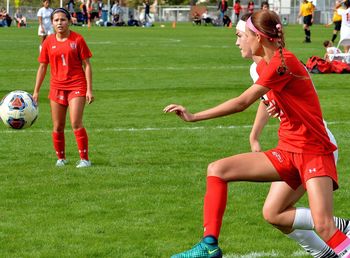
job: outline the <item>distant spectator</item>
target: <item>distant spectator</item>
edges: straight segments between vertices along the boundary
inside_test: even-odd
[[[333,46],[333,45],[332,41],[327,40],[323,42],[323,46],[325,47],[326,52],[324,56],[324,59],[328,61],[329,61],[329,56],[327,55],[332,54],[340,54],[341,52],[342,51],[338,48]]]
[[[240,0],[236,0],[234,6],[233,6],[235,18],[235,22],[237,23],[239,21],[240,17],[240,13],[242,9],[242,6],[240,4]]]
[[[251,15],[254,11],[255,6],[254,1],[249,1],[247,7],[248,14],[249,13],[251,13]]]
[[[27,25],[26,18],[26,16],[25,18],[17,7],[14,17],[14,18],[16,22],[18,27],[25,27]]]
[[[150,4],[149,0],[145,0],[143,3],[144,9],[144,23],[151,22],[152,20],[151,16],[150,15]]]
[[[198,12],[194,12],[194,14],[192,18],[192,21],[193,25],[201,25],[201,18],[199,13]]]
[[[81,3],[80,7],[81,17],[82,15],[81,19],[83,23],[83,25],[87,25],[88,23],[88,11],[87,6],[85,0],[82,0]]]
[[[223,19],[226,12],[228,8],[228,4],[227,0],[219,0],[218,5],[218,9],[220,13],[219,20],[223,25]]]
[[[267,1],[263,1],[262,3],[261,1],[261,10],[269,10],[269,3]]]
[[[137,26],[137,27],[141,26],[141,22],[135,19],[134,19],[133,15],[130,14],[128,22],[128,24],[126,25],[131,26]]]
[[[75,12],[74,6],[75,8],[75,4],[74,0],[69,0],[68,5],[67,3],[67,8],[68,12],[72,15],[70,16],[74,16]]]
[[[212,19],[209,14],[207,9],[202,15],[202,20],[205,25],[212,24]]]
[[[111,13],[113,18],[112,20],[114,21],[118,21],[120,16],[122,13],[122,8],[120,7],[119,0],[115,0],[111,10]]]
[[[98,0],[98,11],[100,19],[102,16],[102,10],[104,5],[102,1],[103,0]]]
[[[0,27],[10,27],[12,22],[12,19],[7,12],[5,8],[2,8],[0,11]]]
[[[225,26],[229,27],[233,24],[231,24],[232,22],[228,15],[224,15],[223,20],[223,26]]]
[[[99,17],[99,8],[97,0],[92,0],[92,2],[90,8],[88,8],[88,9],[90,16],[90,23],[94,23],[95,19],[98,19]]]

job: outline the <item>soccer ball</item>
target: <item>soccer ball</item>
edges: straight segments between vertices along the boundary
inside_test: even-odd
[[[37,104],[34,100],[31,94],[24,91],[16,90],[18,91],[13,91],[8,94],[1,100],[0,105],[0,116],[4,124],[8,127],[15,129],[22,129],[30,127],[36,120],[38,116],[38,109]]]

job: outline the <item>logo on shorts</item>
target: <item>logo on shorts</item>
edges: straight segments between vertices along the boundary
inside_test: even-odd
[[[66,98],[62,95],[60,95],[56,97],[60,100],[64,100]]]
[[[55,44],[53,47],[52,45],[52,49],[55,49],[56,48]]]
[[[78,95],[79,93],[80,95],[80,91],[75,91],[74,94]]]
[[[315,173],[316,172],[316,168],[311,168],[307,170],[309,171],[307,172],[311,173]]]
[[[283,163],[283,159],[279,152],[274,151],[273,150],[272,155],[275,156],[280,163]]]

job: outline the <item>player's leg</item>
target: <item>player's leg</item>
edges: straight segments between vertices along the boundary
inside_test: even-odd
[[[316,258],[327,258],[338,257],[316,233],[313,229],[313,223],[310,210],[305,208],[294,208],[295,203],[302,197],[306,190],[301,185],[298,189],[294,190],[284,182],[273,182],[271,185],[270,190],[265,202],[263,209],[263,215],[266,220],[280,230],[290,238],[294,240],[306,251]],[[304,229],[294,229],[294,224],[298,224],[299,227]],[[309,230],[302,230],[307,229]]]
[[[226,206],[227,196],[227,183],[233,181],[248,181],[263,182],[276,181],[280,180],[280,177],[273,165],[264,153],[258,152],[250,153],[241,154],[216,161],[212,163],[208,166],[207,177],[207,188],[204,200],[204,236],[202,241],[191,249],[185,252],[173,256],[173,258],[186,258],[195,257],[199,258],[218,257],[222,257],[222,253],[218,245],[218,241],[223,217]]]
[[[91,166],[91,162],[89,161],[88,154],[88,136],[86,131],[83,125],[83,114],[85,106],[86,101],[85,96],[72,97],[74,98],[69,99],[69,109],[71,125],[76,139],[77,144],[80,157],[80,160],[77,166],[78,168]],[[74,91],[71,93],[74,94]]]
[[[314,221],[315,229],[322,239],[341,257],[350,258],[350,239],[346,235],[336,228],[333,218],[333,181],[330,177],[326,176],[321,176],[309,179],[306,183],[308,194],[309,202],[313,220]]]
[[[51,111],[51,115],[53,124],[53,129],[52,136],[54,148],[58,159],[56,163],[56,166],[64,166],[67,162],[66,163],[65,148],[65,139],[64,132],[66,120],[67,106],[58,103],[52,100],[50,100]]]

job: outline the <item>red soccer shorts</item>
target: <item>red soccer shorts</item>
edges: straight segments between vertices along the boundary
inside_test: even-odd
[[[85,97],[86,95],[86,91],[85,89],[73,90],[64,90],[50,89],[49,95],[48,98],[53,101],[62,105],[67,106],[69,105],[69,101],[74,98],[77,97]]]
[[[306,190],[306,182],[311,178],[325,176],[332,178],[333,182],[333,188],[335,191],[338,187],[338,183],[337,172],[333,153],[325,155],[298,153],[288,152],[283,150],[277,149],[272,149],[264,152],[278,172],[282,180],[286,182],[289,186],[295,190],[302,184]]]

